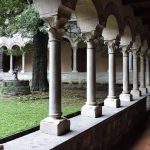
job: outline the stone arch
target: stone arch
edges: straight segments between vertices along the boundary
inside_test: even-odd
[[[132,40],[134,41],[135,39],[135,33],[134,28],[135,28],[132,23],[132,18],[129,17],[131,16],[128,16],[124,17],[124,32],[126,27],[126,26],[130,26],[129,27],[131,31]]]
[[[109,16],[111,15],[115,16],[116,19],[118,24],[119,32],[120,34],[123,30],[123,24],[124,26],[123,21],[123,20],[120,13],[119,14],[119,10],[117,6],[116,6],[112,1],[108,3],[104,9],[103,14],[103,20],[99,20],[101,21],[100,24],[103,24],[106,28],[107,21]]]
[[[1,43],[0,46],[0,48],[5,47],[8,49],[10,49],[10,46],[4,43]]]
[[[123,36],[121,38],[121,45],[127,45],[132,41],[134,41],[134,38],[131,27],[129,27],[131,26],[126,24],[125,28],[124,26]]]
[[[118,34],[119,34],[119,30],[118,23],[114,15],[109,15],[106,22],[106,26],[103,31],[102,35],[103,35],[105,40],[111,40],[115,39]]]
[[[15,42],[11,44],[10,47],[12,50],[15,46],[15,48],[18,47],[19,47],[20,51],[22,46],[20,43]]]
[[[86,33],[89,32],[94,31],[98,24],[99,24],[99,20],[97,10],[93,1],[89,0],[78,0],[77,4],[76,5],[75,14],[77,18],[77,23],[80,28],[82,33]]]

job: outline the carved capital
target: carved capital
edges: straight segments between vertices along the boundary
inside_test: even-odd
[[[87,33],[82,33],[82,35],[86,42],[88,42],[92,40],[93,42],[94,38],[94,33],[92,32],[85,32]]]
[[[128,57],[128,55],[131,50],[133,44],[132,40],[129,44],[130,45],[127,45],[121,46],[121,50],[124,57]]]
[[[109,54],[114,53],[116,53],[114,52],[118,49],[118,45],[116,45],[116,41],[114,40],[109,40],[111,41],[106,41],[106,43],[105,43],[108,47],[108,52]]]
[[[61,40],[61,39],[65,32],[64,29],[59,28],[61,29],[51,28],[50,27],[49,34],[49,41],[57,40]]]
[[[128,57],[129,52],[128,47],[129,46],[124,46],[123,48],[122,46],[122,51],[123,57]]]

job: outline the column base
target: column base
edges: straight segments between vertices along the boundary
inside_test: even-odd
[[[147,94],[147,88],[139,88],[139,90],[140,90],[142,95],[145,94]]]
[[[70,120],[64,119],[66,118],[58,119],[54,119],[50,117],[49,117],[45,118],[45,119],[41,121],[40,126],[40,131],[46,134],[53,135],[57,135],[57,136],[67,133],[69,130],[70,132]]]
[[[21,73],[25,73],[24,69],[23,71],[22,69]]]
[[[122,95],[121,93],[119,97],[120,101],[125,101],[129,102],[132,101],[132,96],[133,95],[129,94],[122,93]]]
[[[104,106],[112,107],[116,108],[120,107],[120,100],[116,98],[113,98],[109,97],[105,99],[104,102]]]
[[[130,94],[134,97],[132,98],[140,97],[141,95],[141,91],[137,90],[131,90]]]
[[[8,73],[13,73],[13,70],[9,70]]]
[[[102,114],[102,107],[97,105],[95,106],[88,105],[84,105],[81,109],[81,115],[88,117],[95,118],[100,117]]]
[[[78,71],[76,70],[71,71],[74,73],[78,73]]]
[[[0,145],[0,150],[4,150],[4,149],[3,145]]]

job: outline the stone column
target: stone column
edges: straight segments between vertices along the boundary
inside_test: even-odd
[[[23,51],[22,58],[22,68],[21,73],[25,73],[25,53]]]
[[[13,71],[13,55],[11,53],[10,58],[10,68],[9,73],[12,73]]]
[[[133,57],[133,89],[131,90],[131,94],[134,98],[139,97],[141,96],[141,92],[138,88],[138,67],[137,58],[137,54],[138,50],[136,49],[132,49]]]
[[[144,54],[141,54],[140,57],[140,86],[139,90],[140,90],[142,94],[146,94],[147,93],[147,89],[145,85],[145,61]]]
[[[132,99],[132,97],[129,91],[129,66],[128,68],[129,64],[128,61],[129,63],[129,57],[128,59],[129,53],[128,55],[128,50],[127,46],[126,46],[122,48],[123,60],[123,90],[121,95],[120,93],[120,97],[119,97],[121,101],[131,101]]]
[[[78,47],[76,46],[74,47],[73,48],[73,71],[71,72],[78,72],[77,69],[77,51]]]
[[[0,50],[0,72],[3,72],[3,51]]]
[[[101,107],[97,105],[96,98],[96,62],[95,53],[95,49],[93,41],[89,40],[91,41],[87,41],[87,99],[86,104],[82,107],[81,112],[82,115],[95,118],[101,116],[102,111]]]
[[[108,70],[109,68],[108,74],[109,72],[109,86],[108,95],[106,99],[104,100],[104,104],[105,106],[114,107],[116,108],[120,106],[120,99],[119,101],[118,97],[116,97],[115,87],[116,81],[116,71],[115,56],[115,48],[114,41],[109,41],[108,44],[108,48],[109,62],[109,66]]]
[[[49,67],[49,117],[43,120],[40,124],[40,130],[45,133],[49,134],[60,135],[65,133],[70,130],[70,121],[61,117],[62,116],[61,103],[61,45],[60,36],[61,34],[59,29],[51,29],[49,32],[49,58],[50,62]]]
[[[129,58],[128,56],[129,60],[129,72],[132,72],[133,70],[133,59],[132,52],[129,52]]]
[[[146,58],[146,87],[148,91],[149,93],[150,91],[150,60],[148,56]]]

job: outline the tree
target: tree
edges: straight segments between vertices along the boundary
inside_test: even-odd
[[[39,16],[36,12],[34,7],[28,0],[28,4],[22,2],[18,0],[0,0],[1,3],[0,8],[0,14],[1,12],[0,21],[0,35],[3,36],[12,36],[17,33],[21,34],[24,37],[28,37],[33,38],[34,49],[33,52],[33,61],[32,82],[32,90],[35,91],[46,91],[48,90],[47,69],[47,54],[48,34],[45,32],[41,32],[41,29],[45,29],[45,24],[44,22],[40,20]],[[13,8],[15,9],[10,9]]]

